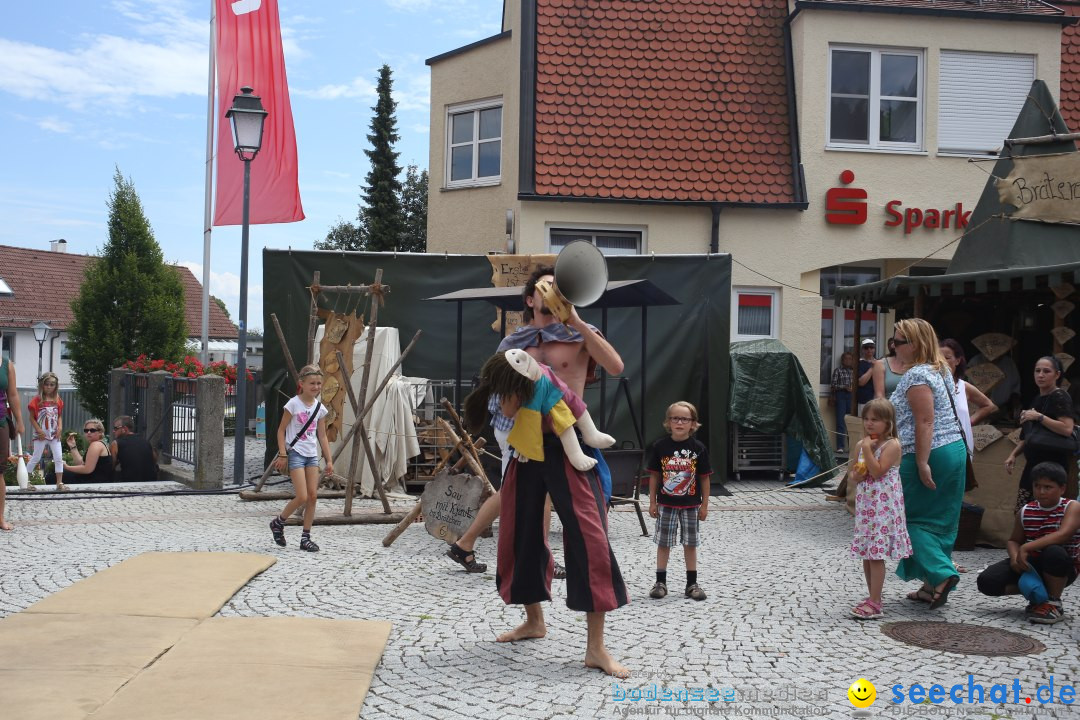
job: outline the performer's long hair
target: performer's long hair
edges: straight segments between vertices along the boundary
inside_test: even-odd
[[[502,397],[517,395],[523,405],[531,400],[534,392],[534,382],[516,371],[505,358],[504,354],[500,352],[493,355],[486,361],[481,370],[479,382],[474,389],[464,400],[464,421],[469,432],[475,435],[482,431],[489,419],[488,405],[491,394],[496,394]]]

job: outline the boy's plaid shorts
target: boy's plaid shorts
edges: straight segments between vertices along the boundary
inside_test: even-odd
[[[699,547],[699,507],[677,508],[660,505],[653,542],[660,547],[674,547],[676,536],[676,527],[679,527],[679,542],[686,547]]]

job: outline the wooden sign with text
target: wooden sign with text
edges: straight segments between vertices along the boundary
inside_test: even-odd
[[[1080,223],[1080,153],[1067,153],[1062,155],[1013,158],[1013,170],[1006,178],[996,181],[1001,202],[1015,206],[1014,217],[1051,222]]]
[[[557,256],[551,254],[529,255],[510,255],[502,254],[487,256],[492,266],[492,283],[494,287],[511,287],[524,286],[533,270],[544,265],[553,266]],[[512,334],[521,324],[522,312],[507,312],[506,335]],[[492,329],[499,332],[501,321],[497,310],[496,320],[492,325]]]
[[[471,525],[481,504],[481,498],[484,488],[484,483],[480,478],[466,473],[451,475],[444,470],[437,475],[427,485],[421,497],[421,511],[425,520],[425,529],[434,537],[449,543],[455,542]]]

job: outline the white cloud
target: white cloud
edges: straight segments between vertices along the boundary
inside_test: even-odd
[[[123,110],[140,97],[174,97],[185,94],[206,94],[207,45],[191,43],[160,45],[109,35],[95,37],[85,48],[63,51],[0,38],[0,88],[23,98],[56,102],[78,109],[100,104],[114,110]]]
[[[310,90],[299,88],[290,88],[290,92],[297,95],[322,100],[335,100],[345,98],[358,98],[368,100],[374,100],[377,96],[376,87],[371,81],[363,77],[358,76],[346,84],[329,84]]]
[[[64,134],[72,132],[72,125],[53,116],[49,116],[41,119],[37,122],[37,126],[44,130]]]

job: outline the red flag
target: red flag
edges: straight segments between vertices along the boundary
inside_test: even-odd
[[[217,30],[218,132],[216,198],[213,225],[237,225],[242,223],[243,163],[233,150],[231,125],[225,114],[242,86],[250,86],[260,98],[267,113],[261,150],[252,163],[250,197],[250,224],[295,222],[305,219],[299,194],[297,150],[282,47],[277,0],[215,0]]]

